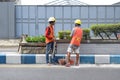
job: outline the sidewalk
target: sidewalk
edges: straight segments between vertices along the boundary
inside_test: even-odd
[[[20,40],[21,39],[0,39],[0,52],[17,52]]]
[[[21,39],[0,39],[0,48],[3,47],[3,48],[6,47],[4,48],[9,47],[18,47],[20,40]]]

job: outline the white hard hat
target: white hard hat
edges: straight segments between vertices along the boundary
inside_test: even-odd
[[[57,20],[53,17],[50,17],[48,20],[48,22],[55,21]]]

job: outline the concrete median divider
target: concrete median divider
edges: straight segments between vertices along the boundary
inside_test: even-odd
[[[0,54],[0,64],[44,64],[46,63],[45,59],[45,57],[46,59],[45,54]],[[90,54],[82,55],[84,54],[80,55],[80,64],[120,64],[120,55],[88,55]],[[58,59],[64,58],[67,56],[64,54],[56,54],[55,60],[58,61]],[[75,55],[71,55],[71,58],[75,60]]]

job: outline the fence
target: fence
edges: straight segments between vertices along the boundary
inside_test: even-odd
[[[88,5],[90,6],[80,5],[73,6],[64,5],[60,6],[62,5],[30,5],[29,6],[23,5],[17,5],[15,6],[16,14],[16,37],[22,36],[20,35],[22,34],[27,34],[32,36],[39,35],[43,35],[46,27],[48,23],[47,20],[49,17],[53,16],[55,17],[57,21],[56,20],[55,31],[56,35],[59,30],[72,30],[72,27],[74,27],[74,23],[73,25],[74,20],[79,18],[80,19],[82,20],[82,28],[87,28],[91,26],[93,24],[110,23],[116,23],[120,22],[120,14],[119,16],[120,10],[120,6],[118,5],[107,5],[109,6],[103,5]]]

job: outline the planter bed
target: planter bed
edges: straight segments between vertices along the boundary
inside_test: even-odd
[[[93,39],[91,40],[82,40],[80,49],[80,53],[83,54],[119,54],[120,52],[120,48],[119,50],[120,46],[120,40],[105,40],[97,39]],[[21,48],[20,51],[21,49],[20,53],[29,54],[45,54],[45,52],[46,48],[45,50],[46,44],[44,43],[21,43],[19,44]],[[67,48],[69,44],[70,40],[66,40],[62,39],[64,40],[59,40],[55,41],[57,42],[56,48],[57,46],[57,52],[59,55],[59,53],[61,54],[66,53]]]

